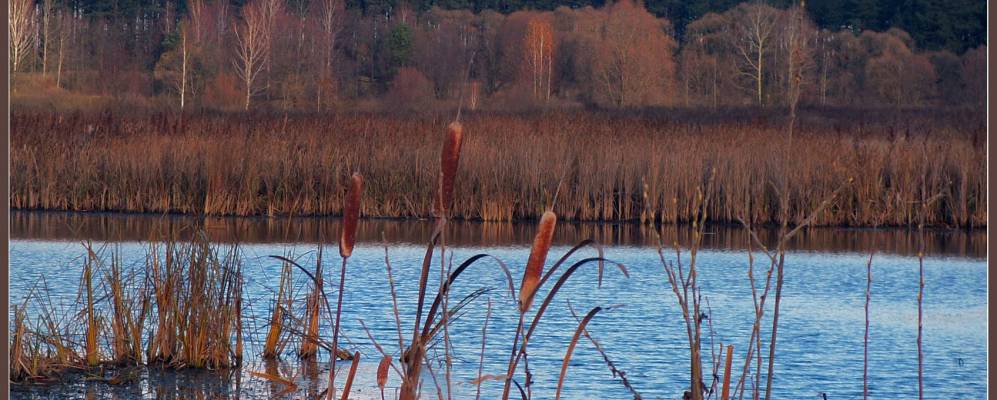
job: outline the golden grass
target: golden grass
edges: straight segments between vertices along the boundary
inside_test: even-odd
[[[461,124],[461,179],[453,183],[456,196],[448,213],[454,218],[491,220],[536,219],[551,205],[562,221],[641,220],[666,223],[687,222],[694,218],[695,189],[712,168],[717,172],[709,214],[712,222],[735,222],[740,215],[753,224],[778,223],[781,212],[775,179],[785,177],[790,197],[788,215],[795,224],[842,182],[855,179],[835,206],[817,214],[813,225],[915,225],[920,191],[948,194],[928,210],[927,225],[978,226],[986,225],[985,125],[976,114],[938,111],[802,110],[791,150],[797,156],[783,163],[764,155],[784,152],[783,117],[764,111],[746,113],[734,110],[719,114],[676,112],[623,113],[559,112],[532,115],[470,114]],[[362,206],[365,215],[376,217],[430,216],[439,195],[441,170],[435,163],[450,135],[441,135],[447,120],[373,115],[265,115],[193,114],[180,118],[165,114],[118,115],[111,113],[54,114],[46,112],[16,111],[11,122],[12,209],[105,210],[223,215],[337,215],[343,211],[343,191],[353,170],[364,171],[367,190]],[[561,177],[565,180],[556,204],[550,204]]]

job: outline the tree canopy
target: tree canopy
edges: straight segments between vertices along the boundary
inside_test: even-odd
[[[918,48],[929,50],[945,49],[959,53],[986,43],[986,2],[980,0],[805,0],[806,11],[819,28],[835,30],[847,29],[856,32],[867,30],[883,31],[893,28],[899,28],[910,33]],[[407,4],[418,11],[426,11],[435,6],[443,9],[479,11],[490,10],[507,13],[523,10],[553,10],[562,6],[577,8],[588,6],[599,8],[606,4],[607,0],[410,0]],[[687,25],[710,12],[721,13],[743,2],[738,0],[646,0],[643,4],[654,15],[672,21],[676,39],[683,40]],[[183,12],[184,2],[127,0],[65,0],[66,4],[87,14],[127,17],[145,13]],[[390,13],[407,0],[346,0],[347,7],[375,13]],[[790,0],[768,0],[760,2],[784,10],[796,1]],[[234,6],[241,6],[246,0],[229,0]],[[292,0],[298,4],[315,0]]]

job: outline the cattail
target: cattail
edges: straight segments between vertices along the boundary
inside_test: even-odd
[[[392,359],[390,356],[384,356],[380,362],[377,370],[376,379],[378,387],[383,391],[387,383],[388,375],[389,370]]]
[[[455,177],[459,162],[462,140],[462,135],[463,131],[461,122],[455,121],[449,124],[447,130],[447,135],[442,149],[441,160],[440,181],[436,200],[434,204],[434,215],[438,217],[444,217],[452,204]]]
[[[522,313],[529,309],[536,291],[546,258],[552,243],[552,239],[556,223],[556,214],[551,211],[546,211],[541,218],[538,231],[535,237],[522,282],[519,295],[520,307],[520,312]]]
[[[356,233],[360,211],[361,196],[363,188],[363,177],[358,173],[353,173],[350,180],[350,186],[345,201],[343,212],[343,224],[341,232],[340,244],[340,251],[341,257],[345,258],[349,257],[352,253],[356,238]]]

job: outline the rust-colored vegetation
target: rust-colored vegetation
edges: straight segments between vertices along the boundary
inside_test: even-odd
[[[448,212],[452,218],[498,221],[540,218],[562,176],[566,179],[554,207],[562,221],[628,220],[673,223],[693,220],[696,188],[711,168],[717,170],[710,208],[711,221],[736,223],[738,215],[755,224],[779,222],[780,210],[774,177],[787,179],[790,223],[800,223],[808,211],[848,178],[854,179],[835,206],[816,215],[812,225],[915,225],[921,191],[948,194],[927,211],[926,225],[986,226],[984,124],[980,117],[967,112],[801,111],[792,151],[797,157],[783,164],[765,155],[783,153],[784,117],[757,109],[748,116],[736,111],[721,113],[552,113],[540,115],[473,114],[464,119],[461,140],[461,178],[453,184],[456,195]],[[445,123],[433,118],[412,119],[370,115],[290,116],[201,114],[181,117],[162,114],[118,115],[113,113],[60,115],[43,112],[15,112],[12,122],[12,209],[155,212],[219,215],[339,215],[343,209],[343,189],[353,169],[364,171],[366,192],[361,204],[365,215],[388,217],[430,216],[438,197],[438,160]]]

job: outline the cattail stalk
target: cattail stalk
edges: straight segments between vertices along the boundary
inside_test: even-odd
[[[868,399],[868,394],[869,390],[868,383],[868,358],[869,328],[870,322],[869,313],[871,297],[872,272],[871,265],[873,256],[871,253],[867,265],[867,281],[865,305],[865,320],[864,343],[863,372],[863,399]]]
[[[333,400],[335,389],[335,366],[338,350],[338,340],[340,328],[343,293],[346,273],[347,261],[354,248],[360,211],[361,198],[363,187],[363,177],[358,173],[353,173],[350,180],[350,184],[345,201],[343,215],[343,222],[340,240],[340,254],[342,258],[341,273],[340,277],[335,322],[333,329],[332,351],[330,363],[330,381],[326,400]]]
[[[520,314],[505,381],[502,399],[508,399],[510,393],[512,379],[518,359],[517,352],[526,312],[530,307],[538,287],[546,258],[551,246],[554,231],[556,224],[556,214],[548,209],[543,215],[540,221],[537,233],[534,240],[521,284],[519,295],[519,308]]]
[[[419,333],[431,261],[435,244],[441,238],[452,201],[456,174],[459,164],[463,130],[460,122],[455,121],[448,125],[447,133],[441,153],[440,176],[433,212],[438,219],[426,251],[419,280],[419,293],[417,302],[412,341],[410,345],[411,350],[403,360],[408,366],[402,383],[400,396],[400,400],[413,400],[417,398],[417,394],[423,357],[425,353],[425,346]],[[445,254],[445,250],[440,252]],[[432,322],[427,320],[427,324]]]
[[[356,374],[360,358],[360,353],[358,351],[353,354],[351,366],[344,388],[341,400],[348,400],[353,381]]]
[[[731,375],[732,367],[733,345],[728,345],[727,348],[725,363],[724,378],[721,395],[721,400],[728,400],[729,398]]]
[[[91,249],[89,243],[87,246],[89,254],[88,260],[85,264],[83,277],[86,293],[86,307],[87,315],[86,338],[85,342],[87,365],[90,367],[95,367],[99,364],[98,333],[98,328],[95,314],[94,305],[92,281],[92,269],[96,260],[96,256]]]

